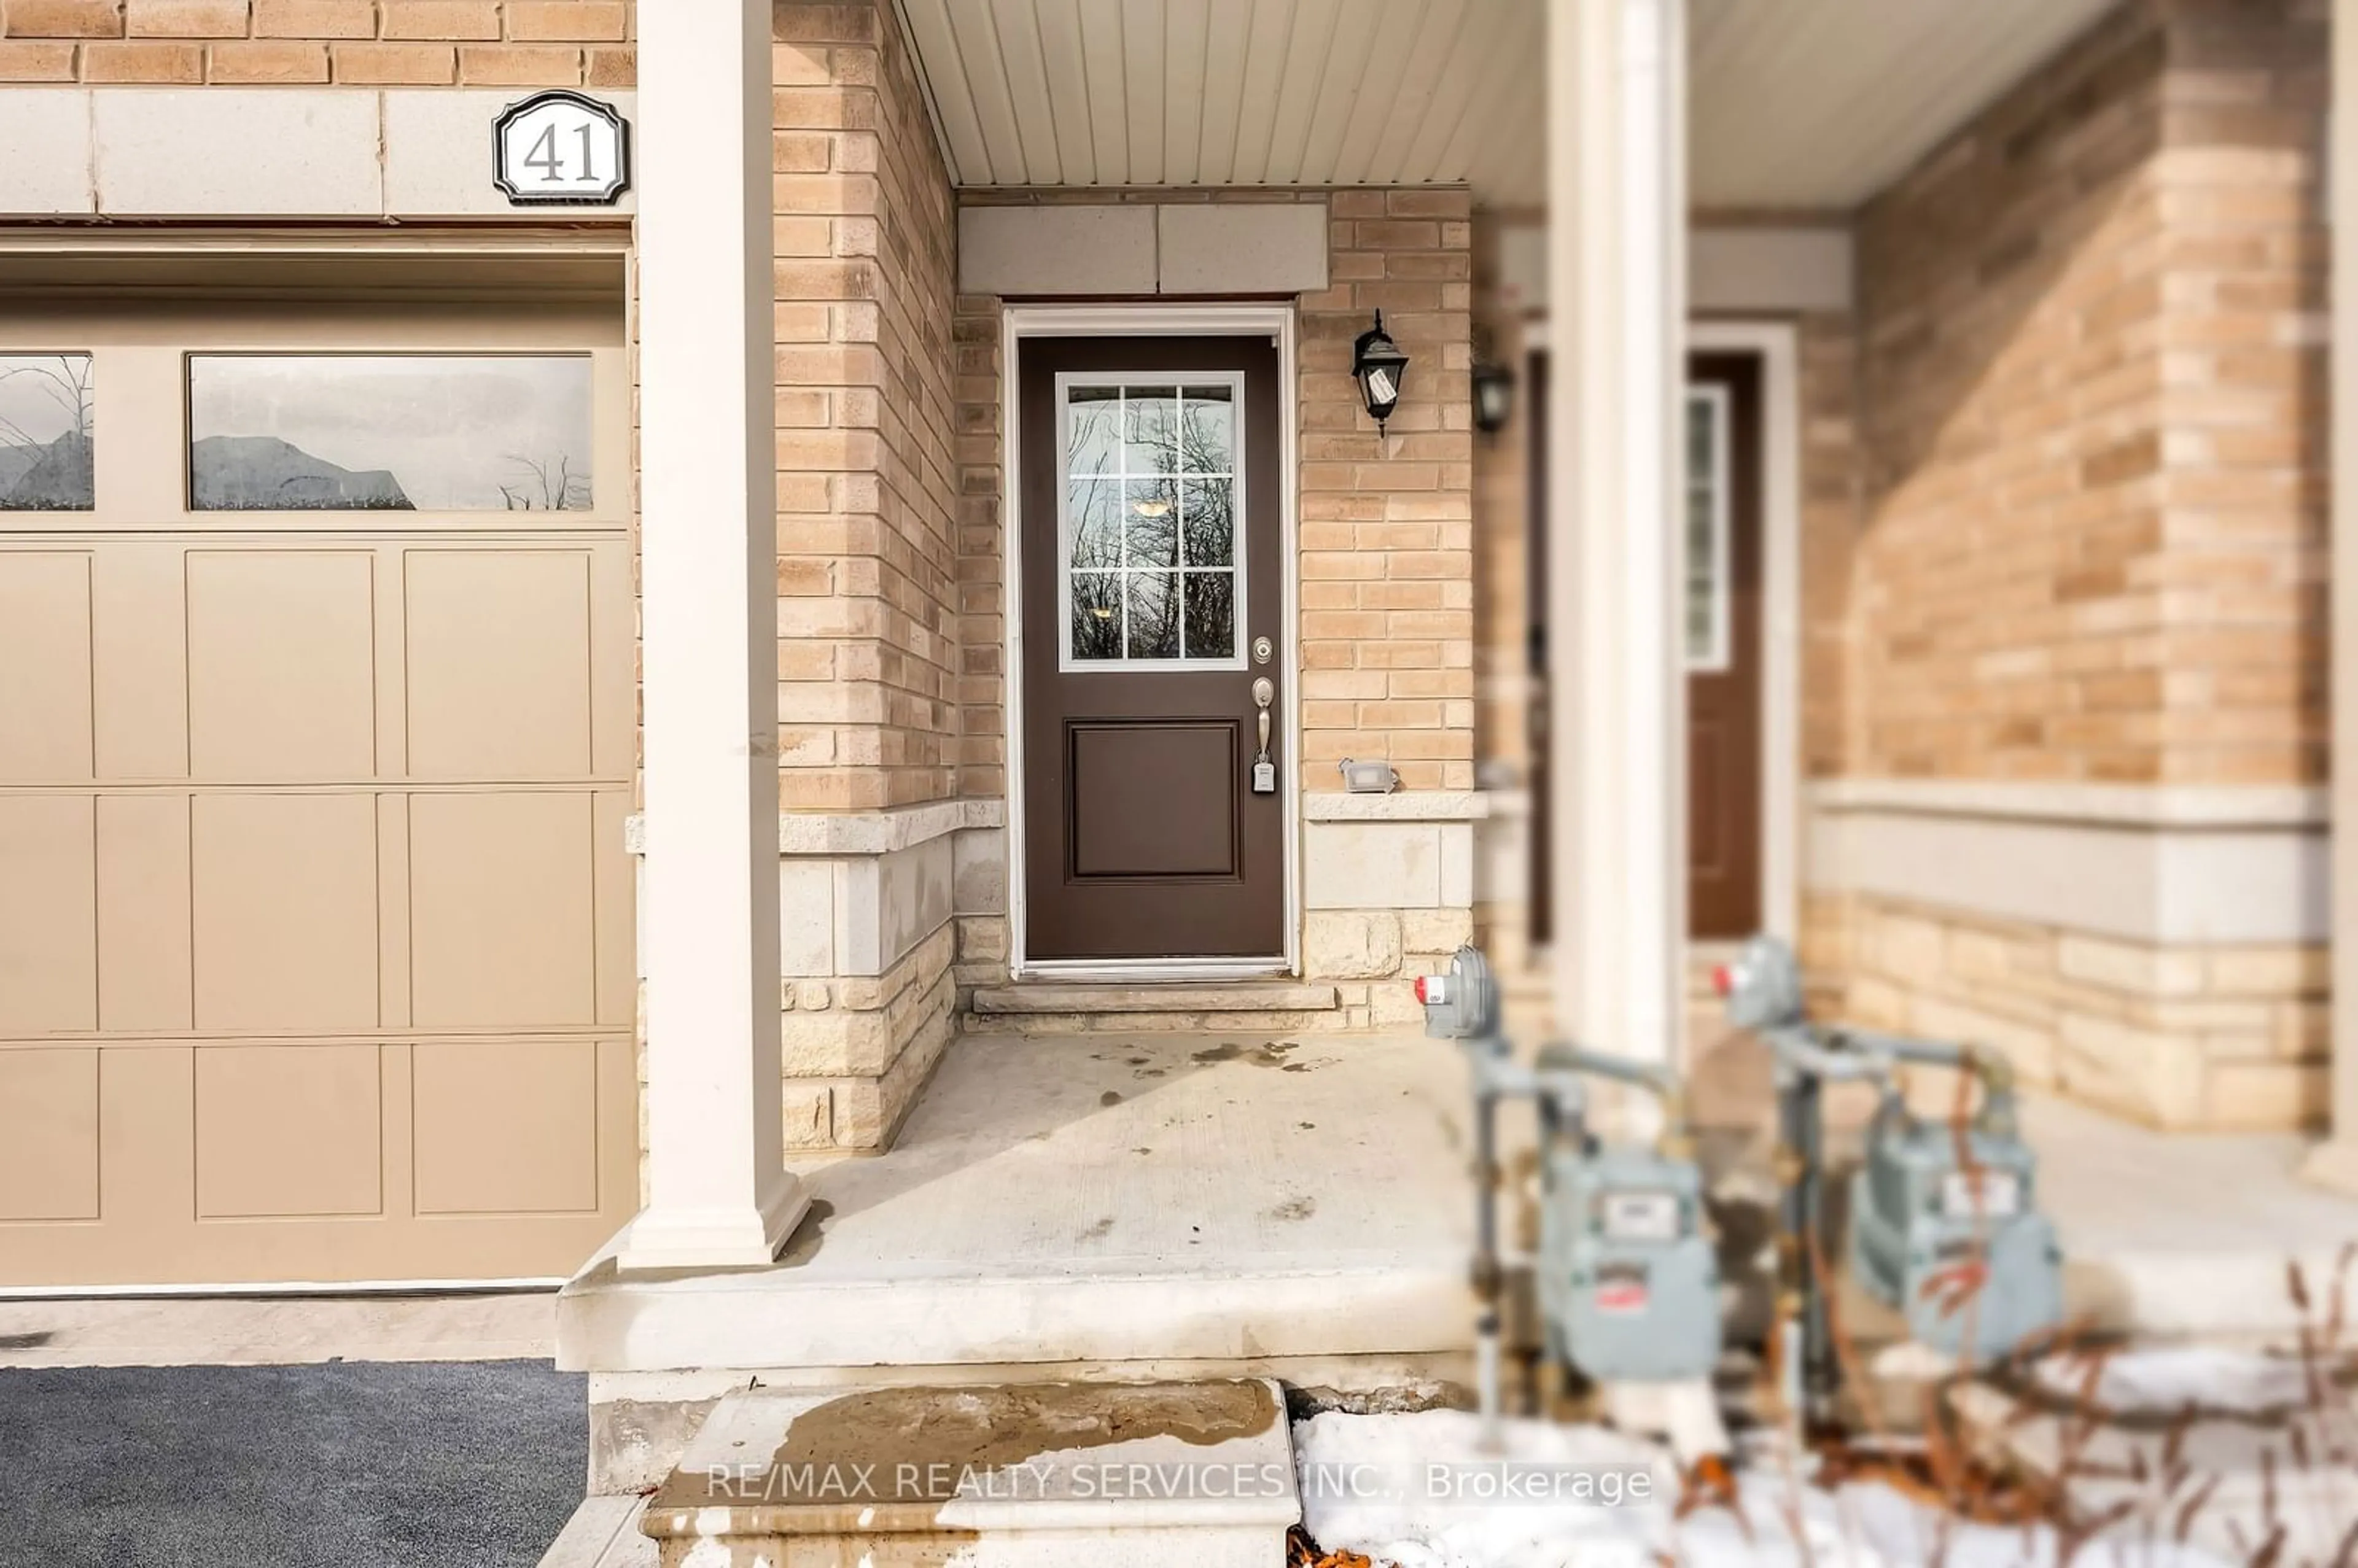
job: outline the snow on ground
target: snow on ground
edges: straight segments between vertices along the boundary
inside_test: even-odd
[[[1718,1507],[1673,1520],[1679,1479],[1667,1449],[1606,1428],[1522,1421],[1504,1422],[1502,1454],[1479,1453],[1479,1419],[1467,1411],[1431,1411],[1372,1415],[1324,1412],[1294,1427],[1306,1531],[1325,1551],[1349,1550],[1399,1568],[1649,1568],[1664,1557],[1691,1568],[1764,1568],[1807,1563],[1826,1568],[2050,1568],[2058,1558],[2052,1532],[1949,1522],[1887,1486],[1854,1484],[1831,1492],[1788,1481],[1772,1460],[1747,1466],[1738,1490],[1742,1517]],[[2217,1559],[2192,1550],[2137,1541],[2082,1550],[2074,1568],[2223,1568]]]
[[[2104,1357],[2093,1399],[2099,1408],[2116,1413],[2139,1412],[2175,1414],[2191,1405],[2201,1411],[2254,1415],[2306,1408],[2311,1403],[2307,1371],[2300,1360],[2206,1346],[2189,1346],[2125,1352]],[[2092,1358],[2066,1355],[2043,1358],[2037,1367],[2038,1382],[2053,1393],[2075,1400],[2084,1390]]]

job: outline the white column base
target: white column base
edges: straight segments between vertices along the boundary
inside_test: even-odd
[[[809,1208],[809,1191],[798,1176],[781,1172],[782,1181],[761,1207],[649,1208],[641,1212],[624,1231],[616,1252],[617,1268],[625,1272],[662,1270],[765,1267],[773,1261]]]

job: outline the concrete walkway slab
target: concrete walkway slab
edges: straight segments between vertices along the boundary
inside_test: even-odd
[[[331,1361],[457,1361],[548,1359],[554,1352],[556,1292],[540,1291],[404,1295],[189,1297],[185,1296],[0,1299],[0,1367],[280,1365]]]

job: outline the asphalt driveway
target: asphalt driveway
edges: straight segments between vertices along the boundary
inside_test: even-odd
[[[0,1368],[0,1563],[96,1568],[533,1568],[582,1496],[586,1465],[586,1379],[536,1360],[463,1363],[342,1363],[257,1367]]]

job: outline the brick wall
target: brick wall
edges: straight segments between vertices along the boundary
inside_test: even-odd
[[[1352,189],[1329,193],[1331,287],[1301,300],[1301,632],[1304,784],[1313,791],[1342,787],[1333,763],[1345,757],[1390,760],[1408,790],[1474,787],[1473,439],[1470,406],[1472,253],[1469,194],[1463,189]],[[1401,403],[1379,437],[1350,374],[1353,343],[1381,308],[1388,331],[1411,357]]]
[[[955,680],[959,636],[953,578],[956,487],[951,345],[956,236],[950,185],[903,38],[884,0],[832,5],[784,0],[774,6],[778,517],[778,654],[782,809],[794,814],[866,812],[950,800],[957,787]],[[838,838],[820,821],[792,845],[781,884],[785,929],[784,1099],[788,1146],[873,1149],[886,1145],[950,1036],[949,837]]]
[[[1812,773],[1856,777],[2202,788],[2219,808],[2326,778],[2325,241],[2320,208],[2330,9],[2319,0],[2136,0],[2028,76],[1861,212],[1857,427],[1866,483],[1855,546],[1809,569],[1848,595],[1847,613],[1823,629],[1812,615],[1810,668],[1839,682],[1830,715],[1814,696],[1805,727]],[[1995,922],[1955,906],[1935,878],[1903,899],[1818,889],[1805,918],[1805,955],[1854,1015],[1888,1025],[1983,1038],[2005,1049],[2028,1078],[2164,1126],[2295,1126],[2322,1112],[2324,952],[2287,906],[2277,944],[2124,943],[2054,919]],[[2187,832],[2164,815],[2142,825],[2071,816],[2076,796],[2061,786],[2039,795],[2039,812],[2095,838]],[[2265,851],[2322,856],[2320,835],[2293,824]]]
[[[1807,777],[1827,776],[1848,772],[1858,749],[1852,694],[1859,679],[1851,611],[1853,560],[1861,538],[1861,464],[1856,332],[1848,315],[1815,312],[1797,319],[1797,393],[1800,436],[1801,765]]]
[[[2326,57],[2321,8],[2295,0],[2169,0],[2128,6],[2029,78],[1864,211],[1860,225],[1863,433],[1870,468],[1867,514],[1853,575],[1859,661],[1852,771],[1877,774],[2219,784],[2303,782],[2323,777],[2322,249],[2317,206]]]
[[[0,81],[24,82],[547,86],[630,87],[635,72],[630,0],[8,0],[0,9]]]
[[[783,797],[788,809],[876,809],[954,796],[957,627],[952,520],[956,490],[950,353],[955,238],[950,188],[912,66],[889,12],[871,5],[784,4],[775,7],[777,260],[780,507],[780,694]]]

